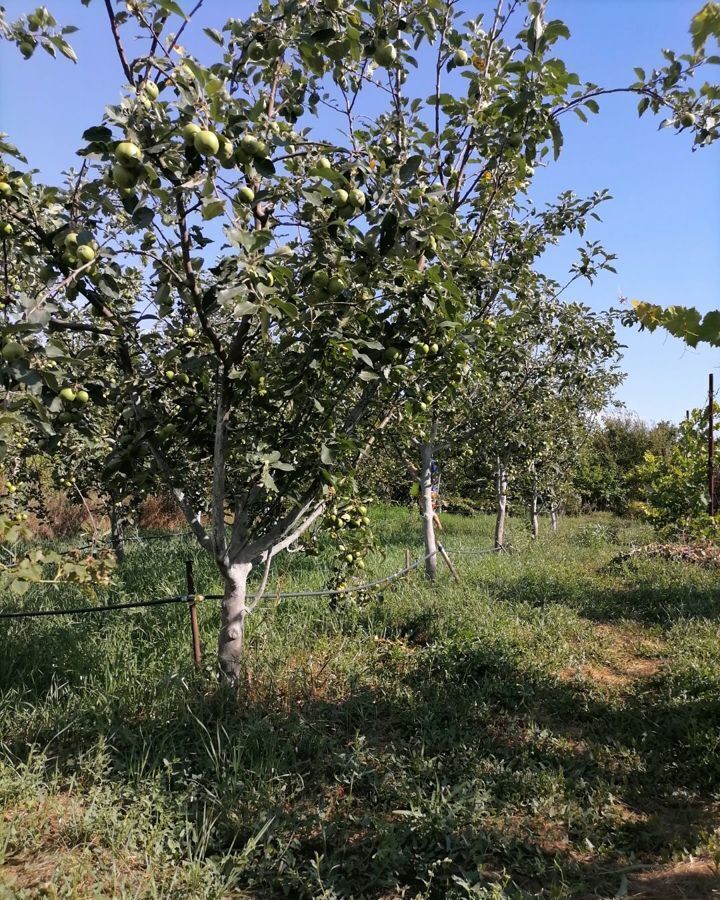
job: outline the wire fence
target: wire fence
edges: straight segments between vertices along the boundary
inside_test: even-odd
[[[224,600],[224,594],[202,594],[194,592],[167,597],[155,598],[119,603],[69,608],[58,608],[43,610],[0,611],[0,619],[17,619],[53,616],[90,614],[181,603],[195,603],[199,600]],[[404,577],[424,564],[430,559],[439,555],[447,561],[447,548],[438,543],[438,548],[430,553],[420,557],[397,571],[376,580],[350,586],[309,591],[295,591],[289,592],[267,591],[261,595],[253,597],[253,602],[264,600],[305,599],[335,596],[372,591]],[[486,555],[498,553],[498,549],[473,549],[467,548],[458,552]],[[451,569],[457,580],[457,574]]]

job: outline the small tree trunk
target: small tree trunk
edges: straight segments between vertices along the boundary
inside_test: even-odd
[[[504,546],[504,541],[507,506],[507,486],[508,488],[507,474],[499,459],[498,460],[495,482],[496,494],[496,519],[494,545],[496,550],[501,550]]]
[[[231,565],[225,578],[225,587],[221,613],[221,625],[218,646],[219,665],[224,674],[233,682],[238,681],[241,673],[240,660],[243,652],[245,620],[247,613],[246,605],[247,587],[247,580],[252,567],[251,563],[244,562]]]
[[[111,544],[118,564],[122,563],[125,558],[124,531],[121,505],[112,500],[110,506],[111,540]]]
[[[437,569],[437,547],[435,535],[432,501],[432,475],[431,471],[433,451],[433,441],[431,440],[421,445],[421,471],[420,476],[421,504],[423,523],[424,544],[426,557],[425,566],[426,576],[431,582],[435,581]]]
[[[537,481],[537,476],[533,475],[532,479],[530,499],[530,505],[529,509],[530,513],[530,519],[532,539],[536,540],[539,535],[538,504]]]
[[[558,505],[555,499],[553,498],[550,508],[550,525],[553,532],[557,532],[558,522],[558,518],[559,514]]]

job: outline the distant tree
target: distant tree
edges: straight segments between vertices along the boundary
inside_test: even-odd
[[[707,450],[708,432],[707,409],[694,409],[679,427],[677,440],[664,452],[646,450],[642,460],[629,475],[641,500],[638,505],[646,519],[664,535],[676,538],[710,540],[716,542],[720,534],[720,514],[709,515],[708,473]],[[720,428],[720,423],[716,423],[716,433]],[[716,412],[720,412],[720,407],[716,406]]]

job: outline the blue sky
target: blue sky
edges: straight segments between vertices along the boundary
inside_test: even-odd
[[[584,126],[579,120],[565,121],[565,147],[559,162],[537,175],[532,194],[540,203],[569,188],[582,195],[606,186],[615,198],[602,209],[603,220],[587,233],[618,255],[618,275],[604,274],[592,287],[579,283],[567,297],[583,300],[599,310],[617,306],[620,295],[664,304],[691,304],[703,310],[720,307],[720,146],[692,153],[690,137],[657,130],[658,120],[648,116],[638,119],[633,98],[620,95],[603,99],[600,114]],[[105,104],[117,100],[122,78],[100,0],[86,9],[77,0],[47,1],[55,16],[80,27],[71,40],[81,61],[78,66],[39,53],[26,63],[13,48],[0,42],[0,126],[49,180],[70,164],[84,128],[99,121]],[[682,52],[689,47],[688,24],[702,0],[549,0],[547,17],[564,19],[573,36],[559,48],[569,67],[586,79],[609,87],[633,81],[632,66],[650,69],[661,61],[660,49],[667,46]],[[617,397],[646,420],[681,419],[686,408],[703,404],[708,371],[720,372],[720,353],[711,349],[692,350],[671,336],[623,329],[619,335],[626,346],[623,368],[629,374]],[[250,1],[210,0],[202,22],[193,25],[200,38],[187,43],[197,50],[202,46],[201,24],[217,23],[251,9]],[[555,250],[545,263],[547,272],[562,281],[578,242],[573,241]],[[35,6],[31,0],[3,0],[10,18]]]

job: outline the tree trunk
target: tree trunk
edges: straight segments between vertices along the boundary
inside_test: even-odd
[[[124,531],[122,513],[122,507],[117,503],[111,500],[109,513],[111,526],[111,544],[118,564],[122,563],[125,558]]]
[[[225,589],[221,612],[221,625],[218,646],[219,665],[224,674],[233,682],[238,681],[241,673],[240,659],[243,651],[245,620],[247,613],[246,603],[247,591],[247,580],[252,567],[251,563],[244,562],[231,565],[225,577]]]
[[[550,525],[553,532],[557,532],[559,511],[557,503],[554,498],[551,503],[550,510]]]
[[[433,439],[421,445],[421,469],[420,478],[421,500],[425,554],[426,555],[425,568],[426,576],[431,582],[435,581],[437,569],[437,547],[434,528],[432,498],[432,475]]]
[[[539,535],[538,504],[537,481],[537,476],[533,474],[531,486],[530,503],[529,509],[530,513],[531,533],[533,541],[537,539]]]
[[[508,488],[507,474],[499,459],[498,460],[495,482],[496,492],[496,520],[494,545],[496,550],[501,550],[504,546],[504,541],[507,506],[507,486]]]

